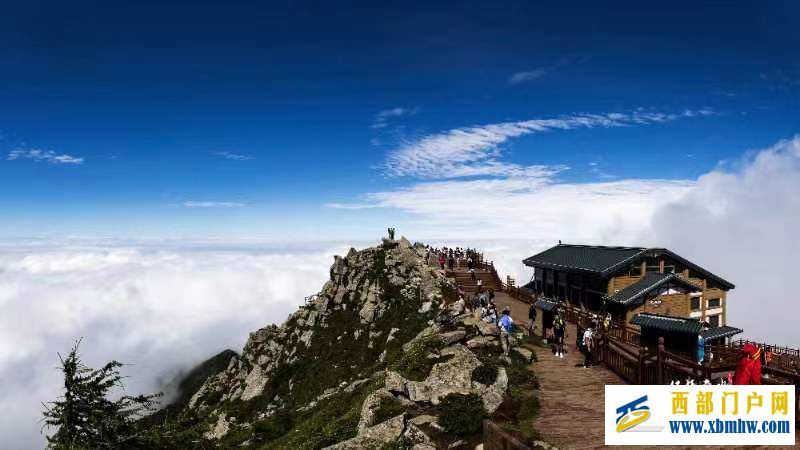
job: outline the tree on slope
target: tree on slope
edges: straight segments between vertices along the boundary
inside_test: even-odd
[[[123,365],[117,361],[112,361],[97,369],[89,368],[82,363],[79,353],[80,341],[77,341],[66,358],[59,356],[64,377],[64,394],[55,401],[45,404],[44,419],[44,427],[56,429],[55,433],[46,437],[50,448],[59,450],[90,448],[94,449],[113,448],[136,448],[142,439],[135,425],[135,420],[155,410],[159,394],[133,396],[123,395],[114,401],[108,398],[116,390],[122,388],[122,376],[119,370]]]

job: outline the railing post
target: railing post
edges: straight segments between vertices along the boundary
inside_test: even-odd
[[[663,353],[665,350],[664,340],[663,336],[658,338],[657,355],[657,384],[661,385],[664,384],[663,379],[663,369],[662,365],[663,361]]]
[[[642,385],[644,377],[645,355],[646,347],[639,347],[638,360],[637,384]]]

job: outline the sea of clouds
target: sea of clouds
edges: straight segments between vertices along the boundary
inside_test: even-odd
[[[326,243],[308,245],[189,243],[84,242],[17,241],[0,244],[0,387],[0,441],[5,449],[43,448],[43,437],[40,433],[42,403],[57,398],[61,387],[57,353],[66,354],[77,338],[84,338],[81,347],[85,362],[94,368],[114,358],[129,365],[123,368],[127,393],[160,391],[177,373],[227,348],[240,351],[249,333],[270,323],[281,323],[309,295],[315,293],[327,278],[333,254],[345,254],[349,246]]]
[[[345,254],[351,245],[359,248],[375,244],[377,235],[369,241],[292,244],[253,242],[226,242],[38,240],[0,242],[0,411],[0,448],[42,448],[44,440],[40,433],[42,402],[56,398],[60,390],[57,352],[66,353],[77,338],[83,338],[82,350],[86,363],[96,367],[113,358],[128,364],[124,369],[128,393],[151,392],[162,389],[176,374],[228,347],[240,352],[249,332],[271,323],[280,323],[324,283],[334,254]],[[796,329],[800,306],[795,297],[797,267],[795,262],[800,251],[800,137],[780,142],[717,168],[689,183],[667,184],[661,189],[622,189],[617,186],[553,186],[519,195],[500,190],[497,198],[490,198],[492,190],[481,191],[478,204],[474,196],[454,195],[422,202],[411,204],[433,206],[428,210],[410,210],[421,225],[399,229],[399,233],[434,244],[467,245],[482,249],[504,275],[514,276],[521,285],[529,280],[530,272],[520,261],[560,240],[593,244],[665,246],[737,284],[729,296],[729,324],[745,329],[744,336],[800,347],[800,336]],[[623,180],[624,187],[642,183]],[[414,195],[408,189],[398,195]]]

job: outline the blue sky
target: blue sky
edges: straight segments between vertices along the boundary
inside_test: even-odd
[[[102,235],[141,237],[254,237],[270,239],[360,237],[391,222],[425,235],[442,235],[435,225],[460,218],[430,216],[448,199],[406,198],[432,209],[418,210],[396,198],[441,181],[457,191],[476,182],[517,181],[535,193],[540,185],[568,187],[627,181],[674,180],[692,182],[721,164],[794,135],[800,130],[800,36],[793,28],[800,18],[800,8],[792,2],[733,4],[690,2],[656,6],[622,2],[609,6],[586,1],[551,7],[526,3],[426,2],[386,5],[370,3],[158,2],[114,4],[87,2],[30,2],[5,7],[0,26],[0,204],[1,236]],[[594,124],[521,131],[479,145],[472,159],[464,160],[463,130],[483,134],[494,125],[543,120],[567,121],[590,117]],[[457,165],[435,174],[418,170],[420,145],[438,136],[433,165]],[[545,173],[510,174],[513,168],[541,168]]]

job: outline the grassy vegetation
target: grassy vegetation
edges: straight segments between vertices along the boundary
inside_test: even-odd
[[[414,443],[408,438],[403,436],[396,440],[397,441],[387,443],[381,446],[379,450],[410,450],[414,448]]]
[[[435,338],[421,339],[411,346],[407,352],[400,352],[396,360],[392,363],[391,368],[397,371],[407,379],[415,381],[423,381],[430,372],[434,364],[445,361],[450,357],[432,358],[427,357],[431,352],[440,350],[443,346],[442,340]]]
[[[445,431],[455,436],[466,437],[479,433],[481,429],[483,419],[487,417],[487,413],[484,407],[480,396],[473,394],[463,395],[454,393],[444,397],[438,407],[438,423],[443,427]]]
[[[399,400],[393,397],[382,397],[379,403],[378,407],[375,411],[375,416],[374,423],[378,424],[404,413],[406,409]]]
[[[472,380],[481,383],[485,385],[489,385],[493,384],[496,380],[498,371],[497,366],[493,364],[486,364],[476,367],[472,372]]]
[[[538,393],[529,387],[523,386],[518,386],[510,389],[509,395],[512,406],[516,413],[511,422],[503,424],[505,428],[513,431],[525,440],[529,442],[541,439],[540,433],[533,427],[533,421],[538,415],[540,407]]]

